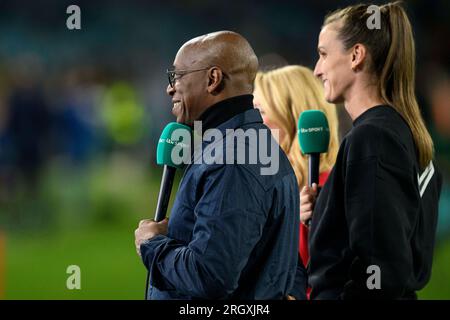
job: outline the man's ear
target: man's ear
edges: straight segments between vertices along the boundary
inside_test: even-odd
[[[351,68],[353,71],[357,71],[362,69],[364,65],[367,58],[367,47],[362,44],[358,43],[353,46],[351,54],[352,61],[351,62]]]
[[[208,84],[207,91],[212,94],[221,92],[223,89],[224,81],[224,76],[222,70],[218,67],[212,67],[207,71],[208,79]]]

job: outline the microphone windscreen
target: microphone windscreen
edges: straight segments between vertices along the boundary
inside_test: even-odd
[[[322,111],[318,110],[308,110],[301,113],[298,123],[298,134],[300,146],[301,150],[303,154],[322,153],[327,152],[329,143],[330,133],[327,119],[325,115]]]
[[[191,137],[192,131],[190,127],[176,122],[170,122],[164,129],[157,144],[157,165],[165,165],[180,169],[186,164],[180,161],[188,155],[190,158]]]

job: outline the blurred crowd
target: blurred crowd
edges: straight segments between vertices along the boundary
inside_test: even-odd
[[[313,68],[317,56],[315,46],[324,14],[354,1],[242,1],[238,2],[180,1],[77,1],[82,13],[82,30],[70,31],[65,27],[67,1],[46,1],[38,2],[18,1],[1,1],[0,6],[0,223],[14,223],[14,217],[21,209],[18,199],[32,199],[39,196],[39,183],[56,158],[69,169],[75,167],[82,168],[92,162],[108,160],[113,153],[125,153],[146,164],[153,165],[156,142],[161,130],[167,122],[173,121],[170,111],[170,99],[164,95],[167,84],[165,69],[170,66],[177,49],[185,40],[210,31],[229,29],[242,33],[253,45],[263,68],[299,63]],[[439,227],[439,238],[450,234],[450,84],[449,1],[410,1],[407,5],[415,31],[417,52],[417,92],[424,116],[435,142],[436,160],[444,175],[445,184],[443,189]],[[341,137],[351,124],[342,111]]]

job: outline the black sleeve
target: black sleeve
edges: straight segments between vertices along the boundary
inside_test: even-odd
[[[415,224],[419,202],[418,191],[412,166],[410,156],[398,141],[388,133],[376,127],[368,126],[358,129],[349,147],[345,171],[345,211],[348,230],[350,250],[356,257],[353,261],[348,272],[350,279],[346,284],[341,298],[384,298],[393,299],[402,297],[408,289],[411,275],[413,274],[413,263],[410,239]],[[379,289],[369,289],[370,285],[377,287],[379,283]]]
[[[290,293],[296,300],[306,300],[307,298],[306,294],[308,285],[308,280],[306,268],[304,266],[299,254],[297,254],[298,257],[296,273],[293,287]]]

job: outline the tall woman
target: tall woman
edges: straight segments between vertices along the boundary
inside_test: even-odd
[[[403,8],[396,2],[378,7],[380,11],[380,28],[369,28],[367,21],[372,18],[373,12],[365,5],[355,5],[334,12],[326,17],[319,36],[318,49],[319,56],[314,73],[323,82],[326,100],[331,103],[343,103],[353,122],[353,127],[341,143],[336,162],[327,182],[316,201],[316,191],[306,188],[301,191],[301,213],[312,214],[312,223],[310,233],[310,257],[309,280],[312,287],[311,297],[319,299],[360,298],[396,298],[403,299],[416,298],[416,291],[422,289],[429,280],[431,269],[441,180],[432,161],[433,153],[433,143],[422,118],[414,92],[415,80],[415,48],[411,25]]]

